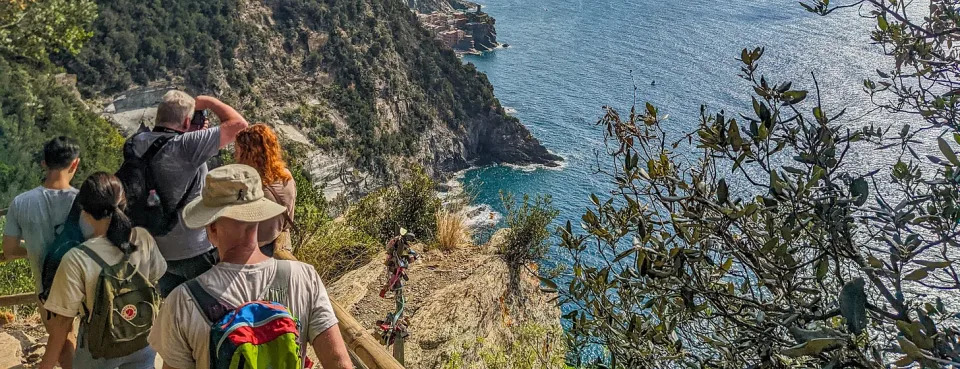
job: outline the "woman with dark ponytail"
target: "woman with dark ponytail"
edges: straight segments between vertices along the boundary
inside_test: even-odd
[[[135,323],[148,322],[144,328],[147,332],[132,332],[138,337],[149,332],[156,310],[149,305],[132,303],[118,309],[107,306],[97,306],[103,299],[103,293],[98,290],[98,284],[105,284],[101,279],[101,273],[127,263],[148,282],[147,287],[151,290],[166,270],[166,264],[152,236],[143,228],[134,228],[125,213],[126,203],[122,184],[115,176],[100,171],[87,178],[82,185],[76,199],[82,209],[80,223],[86,242],[66,253],[55,276],[49,297],[43,307],[55,315],[47,347],[52,349],[45,352],[40,368],[52,368],[59,356],[59,341],[65,340],[73,328],[74,318],[81,317],[81,326],[77,348],[73,364],[75,368],[119,368],[128,369],[153,368],[156,352],[143,341],[143,346],[116,346],[114,353],[120,355],[103,354],[98,347],[110,333],[98,327],[97,311],[115,311],[121,319],[108,320],[112,324]],[[153,295],[156,291],[148,291],[146,295]],[[113,297],[114,304],[120,298]]]

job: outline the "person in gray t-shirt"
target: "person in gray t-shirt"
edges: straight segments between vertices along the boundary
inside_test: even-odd
[[[2,245],[2,262],[26,257],[28,259],[37,292],[41,291],[41,268],[48,249],[56,237],[58,229],[66,220],[78,191],[70,185],[79,165],[79,146],[71,139],[61,136],[51,140],[44,145],[42,165],[46,171],[45,178],[42,185],[16,196],[11,203],[6,216]],[[71,367],[76,343],[75,335],[69,335],[59,356],[61,367]],[[49,328],[48,314],[41,314],[45,327]]]
[[[172,207],[180,202],[188,188],[191,192],[185,196],[189,202],[200,195],[204,182],[208,170],[206,162],[217,154],[219,150],[233,142],[238,132],[247,127],[247,122],[236,110],[215,98],[207,96],[199,96],[195,99],[181,91],[173,90],[166,93],[158,108],[155,126],[152,131],[139,133],[130,138],[136,155],[142,156],[156,139],[162,136],[172,137],[154,158],[151,164],[158,188],[158,194],[162,202]],[[182,216],[178,215],[178,222],[169,233],[156,237],[157,245],[168,265],[167,272],[158,283],[159,292],[165,297],[178,285],[209,270],[217,261],[216,252],[208,240],[204,229],[194,230],[184,226]],[[195,112],[210,109],[222,122],[217,128],[191,127],[190,123]]]

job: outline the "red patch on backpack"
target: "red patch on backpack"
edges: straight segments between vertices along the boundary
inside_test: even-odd
[[[125,306],[121,309],[121,315],[125,320],[130,321],[137,317],[137,309],[134,305],[130,304]]]

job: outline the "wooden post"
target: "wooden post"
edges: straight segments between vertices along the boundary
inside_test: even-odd
[[[403,366],[381,345],[379,341],[367,333],[363,326],[347,313],[336,302],[331,301],[336,316],[339,321],[339,328],[348,349],[354,352],[360,360],[364,362],[370,369],[403,369]]]

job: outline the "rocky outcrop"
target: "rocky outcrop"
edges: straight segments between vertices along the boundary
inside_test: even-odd
[[[521,279],[523,303],[511,303],[508,297],[508,269],[500,256],[495,254],[496,245],[457,250],[447,254],[436,251],[428,252],[409,269],[410,279],[405,286],[410,334],[406,343],[405,367],[412,369],[437,369],[453,362],[465,368],[486,368],[482,355],[494,348],[505,350],[506,356],[517,337],[519,327],[531,326],[546,327],[548,331],[559,331],[559,311],[549,295],[539,292],[539,281],[528,274]],[[345,275],[327,287],[330,295],[363,324],[371,327],[371,334],[378,335],[374,328],[374,322],[393,310],[393,301],[380,298],[378,292],[386,277],[382,259],[377,259],[368,265]],[[495,235],[492,242],[503,238]]]
[[[90,78],[91,69],[76,67],[82,92],[101,103],[103,113],[130,134],[142,121],[152,125],[156,104],[165,89],[178,88],[197,94],[213,94],[234,105],[251,121],[279,124],[285,137],[311,145],[309,168],[327,188],[328,198],[358,184],[373,189],[414,162],[438,179],[473,165],[495,163],[555,165],[560,158],[549,153],[521,122],[506,115],[484,76],[432,41],[405,5],[391,0],[336,1],[341,4],[326,11],[313,6],[311,2],[224,0],[236,8],[219,22],[233,22],[242,33],[217,35],[237,46],[214,55],[229,54],[233,57],[206,60],[207,67],[198,70],[190,65],[166,65],[164,77],[113,94]],[[411,0],[410,5],[425,11],[439,7],[447,11],[471,7],[473,3],[457,0]],[[497,43],[492,24],[468,22],[480,48],[491,48]],[[98,51],[83,53],[112,55],[110,38],[97,36],[87,44]],[[67,70],[87,62],[92,69],[100,59],[66,62]],[[131,11],[132,6],[106,2],[113,12]],[[129,44],[139,56],[142,44]],[[135,9],[156,6],[146,2]],[[479,13],[470,17],[489,17]],[[304,106],[309,114],[300,114]]]
[[[472,20],[464,25],[463,29],[471,35],[473,40],[474,48],[479,51],[487,51],[492,50],[499,46],[497,39],[497,35],[495,27],[495,20],[487,14],[483,13],[474,16]]]

